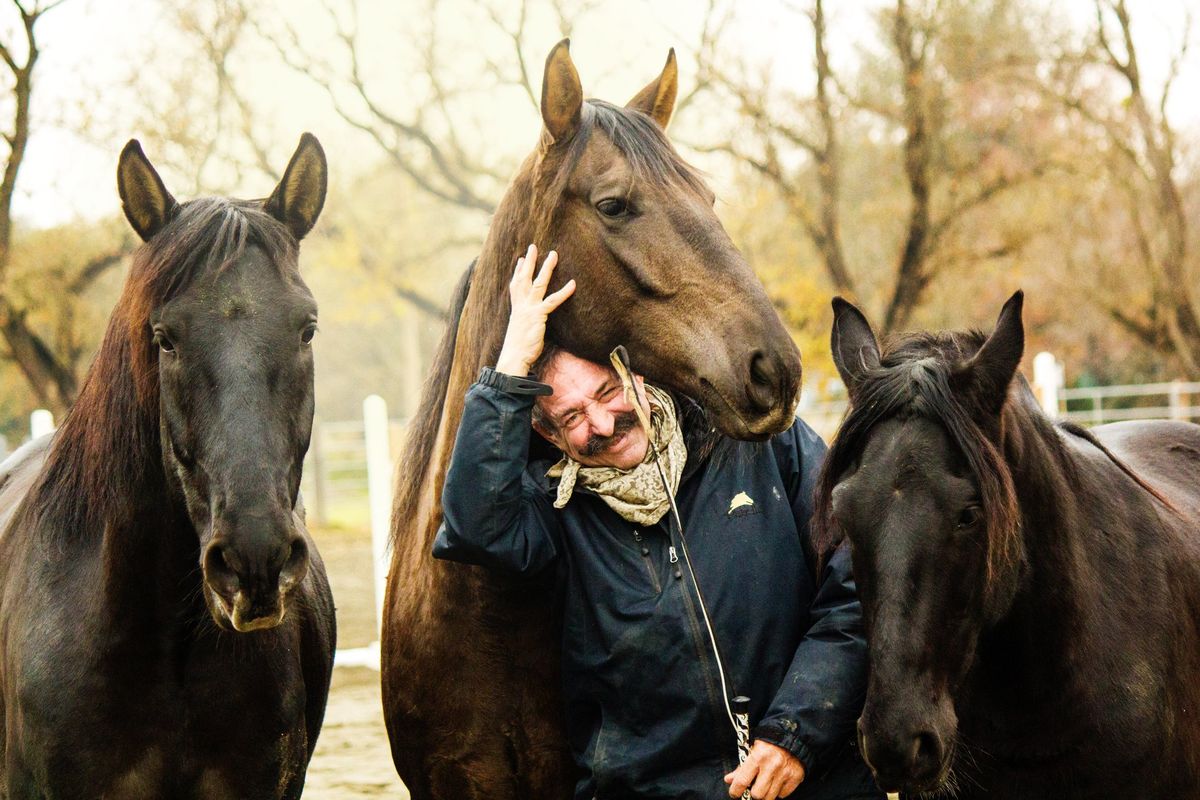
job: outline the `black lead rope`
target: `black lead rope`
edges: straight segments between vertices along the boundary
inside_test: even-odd
[[[718,670],[724,706],[735,734],[740,764],[749,756],[749,711],[750,699],[740,695],[731,699],[723,663],[715,634],[699,584],[692,566],[681,519],[670,484],[658,456],[658,448],[653,439],[653,429],[643,407],[645,396],[637,388],[627,351],[621,344],[610,353],[610,360],[623,384],[627,401],[633,405],[635,412],[647,435],[650,452],[669,502],[670,511],[679,537],[680,545],[692,584],[695,590]],[[748,788],[742,795],[742,800],[752,800]]]

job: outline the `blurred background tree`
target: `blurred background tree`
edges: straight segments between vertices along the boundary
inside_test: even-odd
[[[1052,349],[1068,366],[1068,380],[1120,382],[1200,376],[1200,297],[1194,219],[1200,199],[1196,165],[1200,118],[1177,98],[1200,87],[1187,0],[1128,5],[1120,0],[868,0],[769,0],[759,3],[622,0],[261,0],[130,0],[117,20],[100,0],[10,0],[0,11],[0,117],[9,150],[0,190],[0,432],[19,440],[33,407],[67,410],[116,297],[134,241],[118,210],[112,174],[119,147],[136,135],[179,198],[214,192],[260,197],[272,186],[302,130],[315,131],[329,151],[333,177],[325,214],[301,253],[304,271],[322,308],[318,356],[318,414],[327,419],[357,416],[363,394],[380,392],[399,417],[411,410],[442,327],[448,292],[482,243],[492,210],[519,161],[537,142],[541,67],[551,44],[569,35],[587,94],[623,102],[656,73],[670,45],[681,59],[681,100],[670,134],[685,156],[707,172],[719,196],[718,211],[802,346],[808,391],[819,396],[834,377],[827,350],[830,296],[838,292],[861,303],[881,329],[988,326],[1003,299],[1020,286],[1028,291],[1029,350]]]

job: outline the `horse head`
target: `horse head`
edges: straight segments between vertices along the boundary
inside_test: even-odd
[[[1011,476],[1003,459],[1001,415],[1023,351],[1022,295],[1018,292],[1004,307],[994,332],[986,340],[979,334],[916,334],[903,338],[883,354],[869,325],[857,308],[839,299],[834,301],[833,357],[850,395],[851,408],[829,454],[819,488],[815,520],[826,542],[844,536],[849,540],[870,651],[867,699],[858,727],[862,752],[884,790],[928,791],[943,785],[952,767],[957,737],[956,694],[970,669],[981,632],[1011,608],[1023,557],[1018,534],[1018,515]]]
[[[315,137],[305,134],[275,190],[267,200],[248,202],[211,198],[177,204],[135,139],[124,148],[119,161],[118,184],[127,220],[144,241],[130,278],[139,307],[131,316],[134,366],[148,405],[157,403],[162,459],[167,475],[198,535],[205,599],[216,624],[242,632],[273,627],[283,621],[289,591],[303,579],[310,561],[306,540],[295,515],[303,458],[308,446],[314,406],[312,340],[316,330],[317,307],[298,271],[298,243],[315,223],[324,202],[327,169],[323,152]]]
[[[801,379],[800,355],[756,277],[731,241],[713,209],[715,198],[698,173],[683,161],[664,135],[676,101],[677,69],[673,50],[660,75],[623,107],[585,98],[565,40],[553,49],[546,62],[541,105],[544,128],[541,143],[526,163],[531,198],[524,196],[520,177],[496,216],[520,214],[537,220],[530,239],[556,249],[561,259],[554,280],[555,287],[575,278],[579,291],[550,318],[549,337],[579,355],[604,364],[615,345],[625,344],[638,371],[699,400],[720,430],[737,438],[758,439],[787,428],[792,421]]]

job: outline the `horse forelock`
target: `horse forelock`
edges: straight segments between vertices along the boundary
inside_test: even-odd
[[[888,419],[920,416],[941,425],[965,458],[979,488],[987,533],[986,575],[988,595],[997,591],[999,578],[1010,573],[1021,557],[1018,504],[1013,479],[1000,447],[954,384],[954,372],[979,349],[986,337],[980,332],[908,334],[887,344],[879,367],[867,374],[856,391],[854,400],[826,456],[818,482],[813,522],[818,549],[827,556],[840,542],[843,535],[832,516],[831,493],[838,479],[862,452],[874,427]]]
[[[535,233],[543,240],[552,230],[564,205],[563,198],[571,177],[583,158],[593,137],[598,133],[606,138],[627,161],[635,178],[676,186],[703,195],[709,191],[702,174],[681,157],[657,123],[645,114],[598,99],[589,99],[582,106],[579,128],[563,145],[557,146],[547,137],[543,138],[533,170],[537,191],[534,200],[534,218],[540,224]]]
[[[108,525],[124,521],[137,499],[153,502],[161,499],[149,486],[162,479],[158,411],[158,368],[150,321],[154,310],[185,291],[199,279],[229,269],[253,244],[260,247],[273,267],[281,273],[297,268],[297,244],[283,225],[261,209],[261,202],[206,198],[185,203],[174,218],[136,252],[121,295],[111,315],[102,342],[84,380],[77,400],[57,432],[41,475],[31,494],[36,513],[55,518],[58,523],[46,526],[66,538],[99,535]],[[145,489],[146,498],[134,498]]]

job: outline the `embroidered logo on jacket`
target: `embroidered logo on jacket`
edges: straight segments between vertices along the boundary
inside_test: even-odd
[[[747,493],[743,491],[734,496],[730,503],[729,509],[727,514],[731,514],[737,509],[754,505],[754,501]]]

